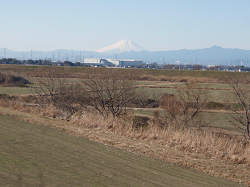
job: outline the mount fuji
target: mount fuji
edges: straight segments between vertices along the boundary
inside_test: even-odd
[[[95,52],[104,53],[114,54],[117,53],[121,53],[135,51],[133,52],[145,51],[147,50],[142,47],[133,42],[134,41],[123,39],[125,40],[122,40],[114,44],[107,47],[102,48],[95,51]]]

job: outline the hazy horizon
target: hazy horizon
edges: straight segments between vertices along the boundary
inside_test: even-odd
[[[109,46],[123,39],[129,39],[150,51],[165,51],[185,49],[200,49],[209,48],[215,45],[223,48],[240,49],[250,50],[250,39],[249,35],[250,27],[249,21],[250,17],[250,1],[246,0],[222,0],[218,1],[214,0],[209,1],[203,0],[178,0],[174,1],[166,0],[158,0],[154,1],[146,0],[129,0],[125,1],[105,0],[95,0],[91,1],[83,0],[45,0],[41,1],[27,0],[10,0],[0,2],[2,9],[0,13],[1,18],[0,22],[1,26],[0,33],[0,48],[5,48],[15,51],[51,51],[61,49],[71,50],[92,51]]]
[[[172,51],[187,50],[191,50],[208,49],[213,47],[217,47],[225,49],[234,49],[247,50],[249,49],[233,48],[225,48],[221,46],[215,45],[211,45],[213,46],[208,47],[193,49],[185,49],[187,48],[173,50],[169,49],[171,50],[163,50],[155,51],[147,50],[147,49],[144,51],[153,52],[159,52],[164,51],[162,52],[166,51],[164,52]],[[63,50],[70,51],[80,51],[78,52],[83,51],[81,52],[85,51],[90,52],[102,53],[97,51],[99,50],[92,50],[94,51],[89,50],[85,50],[69,49],[54,49],[52,50],[32,50],[32,52],[46,52],[59,51]],[[31,50],[23,51],[25,50],[19,51],[7,48],[5,49],[8,50],[20,53],[23,52],[31,52]],[[4,50],[4,48],[0,47],[1,50]],[[107,46],[103,48],[109,47],[110,46]],[[112,43],[111,45],[113,45]]]

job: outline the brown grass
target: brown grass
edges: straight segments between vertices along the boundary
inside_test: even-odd
[[[226,76],[222,72],[220,77],[212,75],[218,72],[213,72],[193,71],[187,71],[165,70],[151,70],[145,69],[147,70],[141,69],[119,69],[121,74],[128,75],[131,80],[135,80],[158,81],[181,82],[192,82],[196,81],[203,83],[208,83],[225,82]],[[1,65],[0,70],[3,72],[7,72],[13,74],[17,73],[25,77],[46,77],[46,72],[50,71],[51,69],[55,69],[62,78],[64,77],[81,79],[85,79],[89,77],[90,70],[96,70],[96,68],[66,67],[61,67],[39,66],[27,66],[5,65]],[[209,72],[209,76],[205,75]],[[100,68],[99,71],[103,70]]]
[[[217,79],[204,77],[192,77],[178,76],[168,77],[170,76],[166,76],[160,75],[162,76],[145,75],[142,75],[137,77],[137,80],[150,81],[160,81],[177,82],[192,82],[209,83],[215,83],[220,82]]]
[[[239,164],[250,164],[250,159],[249,155],[250,151],[250,144],[239,136],[232,136],[227,134],[219,133],[214,133],[200,129],[192,128],[178,129],[173,126],[163,129],[157,124],[151,122],[147,128],[143,128],[135,130],[130,119],[132,117],[128,117],[121,119],[106,119],[102,117],[92,113],[87,113],[79,117],[72,120],[74,124],[78,124],[80,126],[100,128],[108,129],[125,136],[138,139],[145,139],[156,142],[162,145],[163,144],[170,147],[174,147],[176,149],[191,153],[195,153],[210,157],[223,159],[232,162]]]

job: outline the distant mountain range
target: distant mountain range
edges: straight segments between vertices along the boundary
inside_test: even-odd
[[[171,64],[180,63],[187,64],[185,63],[193,64],[197,63],[198,64],[207,65],[211,64],[218,65],[239,65],[250,66],[250,50],[236,49],[232,49],[224,48],[217,46],[212,46],[211,48],[207,48],[194,50],[186,50],[188,49],[165,51],[148,51],[142,47],[136,44],[130,40],[122,40],[122,41],[107,47],[99,49],[95,51],[89,51],[67,50],[62,49],[58,50],[45,52],[43,51],[23,52],[18,52],[7,49],[6,50],[5,58],[15,58],[20,60],[35,59],[50,59],[53,61],[64,61],[83,62],[83,58],[104,58],[115,59],[113,58],[122,59],[129,59],[142,60],[146,63],[158,62],[160,64]],[[0,47],[0,58],[4,58],[4,49]]]

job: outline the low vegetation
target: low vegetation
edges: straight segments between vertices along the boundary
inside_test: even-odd
[[[10,87],[15,86],[26,86],[24,85],[31,83],[28,80],[20,76],[15,75],[8,73],[4,73],[0,72],[0,85],[2,86],[6,86]]]

